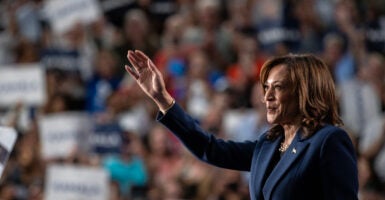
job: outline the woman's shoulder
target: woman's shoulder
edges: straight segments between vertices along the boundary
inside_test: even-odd
[[[329,124],[326,124],[322,126],[317,132],[324,132],[324,134],[338,134],[342,132],[346,133],[346,131],[341,127]]]
[[[312,150],[318,152],[318,151],[323,152],[319,155],[325,155],[325,153],[331,153],[338,150],[345,149],[349,149],[349,150],[345,152],[354,152],[352,140],[351,139],[345,130],[341,127],[336,126],[327,124],[322,127],[311,136],[309,138],[301,139],[302,142],[309,143]]]
[[[313,140],[325,141],[329,140],[333,138],[348,139],[350,139],[348,133],[341,127],[329,124],[327,124],[322,127],[312,136]]]

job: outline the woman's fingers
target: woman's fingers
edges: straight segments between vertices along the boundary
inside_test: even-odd
[[[138,50],[135,50],[135,52],[131,51],[128,51],[128,53],[127,57],[132,64],[135,69],[139,74],[145,70],[145,69],[150,68],[151,71],[151,67],[149,64],[150,59],[142,52]]]
[[[127,55],[127,57],[130,62],[136,71],[138,72],[142,71],[145,66],[144,67],[142,60],[141,62],[137,55],[134,55],[136,54],[132,51],[129,51]]]
[[[155,65],[150,59],[148,59],[147,63],[149,67],[152,72],[159,76],[161,76],[161,73],[160,72]]]
[[[125,68],[128,73],[129,73],[136,81],[139,77],[135,71],[133,69],[127,65],[125,65]]]
[[[139,50],[135,50],[135,54],[138,58],[140,61],[145,62],[150,59],[147,57],[149,56],[146,56],[143,52]]]
[[[149,57],[141,51],[139,50],[135,50],[135,54],[138,56],[136,57],[142,61],[147,63],[147,65],[151,71],[157,73],[157,75],[159,71],[158,70],[155,65],[151,60],[152,59],[147,58]]]
[[[130,67],[126,65],[125,67],[127,72],[129,72],[135,79],[139,79],[141,73],[147,69],[154,73],[158,75],[160,75],[160,73],[153,62],[149,59],[147,55],[142,52],[143,51],[137,50],[133,51],[129,50],[127,54],[127,57],[131,64],[132,64],[133,68]]]
[[[147,66],[148,64],[149,68],[152,72],[156,72],[155,68],[152,63],[151,60],[148,59],[147,62]]]
[[[131,51],[129,51],[127,55],[127,57],[128,59],[135,68],[138,68],[139,62],[137,56],[135,56],[135,53]]]

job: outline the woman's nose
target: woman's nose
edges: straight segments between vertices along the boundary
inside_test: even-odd
[[[266,90],[264,98],[265,102],[268,101],[274,100],[274,93],[272,89],[267,89],[269,90]]]

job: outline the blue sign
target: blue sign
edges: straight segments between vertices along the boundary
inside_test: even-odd
[[[99,154],[115,154],[120,152],[120,148],[122,143],[122,134],[123,132],[120,126],[116,123],[112,123],[108,124],[96,124],[93,132],[90,136],[90,142],[92,150],[92,152]]]

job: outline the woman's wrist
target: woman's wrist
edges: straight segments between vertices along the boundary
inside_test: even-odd
[[[160,111],[164,114],[175,104],[175,100],[171,95],[167,94],[163,95],[160,96],[162,97],[156,98],[156,101],[155,101]]]
[[[175,103],[175,99],[172,99],[171,103],[166,107],[164,107],[160,108],[160,112],[162,112],[162,114],[166,114],[168,111],[169,110],[173,107]]]

